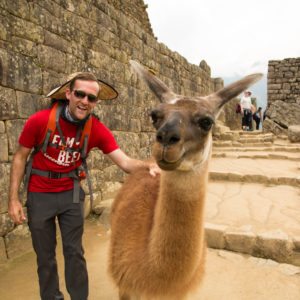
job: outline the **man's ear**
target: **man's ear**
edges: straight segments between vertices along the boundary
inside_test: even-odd
[[[69,99],[71,94],[71,90],[68,88],[67,87],[65,94],[66,92],[66,97],[68,101]]]

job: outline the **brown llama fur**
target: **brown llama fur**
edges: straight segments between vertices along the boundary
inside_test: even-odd
[[[212,139],[211,128],[224,104],[239,94],[261,78],[260,74],[250,75],[206,97],[188,97],[175,94],[151,72],[142,67],[138,62],[131,61],[132,67],[145,81],[162,103],[152,111],[151,116],[156,132],[156,139],[153,149],[153,156],[162,171],[160,176],[152,177],[148,171],[142,169],[130,174],[119,192],[112,207],[111,226],[112,230],[109,254],[109,271],[119,290],[119,296],[120,300],[147,299],[166,299],[170,300],[183,299],[191,292],[200,285],[204,273],[205,257],[205,244],[203,215],[208,175],[208,169],[211,153]]]

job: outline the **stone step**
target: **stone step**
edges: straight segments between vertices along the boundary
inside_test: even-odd
[[[245,144],[263,143],[269,142],[273,143],[273,138],[271,137],[256,137],[246,138],[248,137],[244,138],[242,137],[238,139],[237,142]]]
[[[257,146],[253,146],[247,145],[248,146],[243,145],[233,146],[231,142],[230,142],[225,146],[221,146],[213,147],[213,153],[219,152],[230,151],[234,152],[249,151],[257,151],[266,152],[264,151],[271,152],[293,152],[300,153],[300,147],[296,146],[286,146],[288,145],[282,146],[272,146],[274,145],[267,147],[263,146],[261,147]]]
[[[254,183],[262,183],[270,185],[280,185],[299,186],[300,184],[300,179],[298,175],[298,178],[279,176],[272,176],[274,177],[262,175],[250,174],[243,175],[239,173],[233,172],[210,172],[209,175],[210,179],[216,181],[228,181],[233,182]]]
[[[239,135],[245,137],[262,136],[276,137],[273,133],[268,132],[264,132],[255,130],[255,131],[246,132],[244,131],[238,131]]]
[[[221,151],[221,149],[218,149],[218,151],[214,151],[212,154],[213,159],[214,158],[222,158],[220,157],[235,158],[237,159],[242,158],[248,158],[255,159],[259,158],[264,159],[286,159],[296,161],[300,161],[300,153],[294,152],[276,152],[276,153],[269,151],[225,151]]]
[[[224,249],[249,254],[255,256],[268,258],[281,262],[289,263],[300,266],[300,188],[285,185],[269,186],[263,184],[251,183],[246,184],[235,182],[226,182],[210,182],[208,186],[208,191],[205,212],[205,227],[208,246],[213,248]]]
[[[258,159],[246,158],[240,158],[238,159],[229,157],[219,158],[217,157],[212,159],[210,167],[210,178],[213,180],[220,180],[236,182],[254,182],[268,184],[284,184],[294,186],[300,186],[300,165],[297,161],[277,159],[268,160],[259,158]]]
[[[241,135],[239,132],[235,131],[231,131],[227,132],[220,134],[218,138],[222,140],[237,140],[241,139],[243,140],[248,139],[252,139],[274,141],[274,135],[270,133],[261,134],[253,135]]]
[[[213,141],[213,147],[228,147],[232,146],[237,147],[245,147],[246,144],[249,147],[251,146],[254,147],[266,147],[266,146],[270,147],[274,144],[271,142],[253,142],[245,143],[241,143],[238,141],[232,141],[229,140],[225,141]]]

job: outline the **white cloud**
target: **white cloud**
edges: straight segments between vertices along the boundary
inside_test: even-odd
[[[253,0],[249,1],[235,0],[165,0],[161,1],[155,0],[145,0],[151,24],[156,37],[173,51],[177,51],[191,63],[198,65],[203,58],[211,68],[213,77],[228,77],[236,75],[243,75],[258,71],[266,73],[268,60],[300,57],[300,23],[299,18],[300,0]]]

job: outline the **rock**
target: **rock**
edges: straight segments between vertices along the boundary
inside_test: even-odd
[[[290,241],[287,234],[280,230],[275,230],[277,231],[266,232],[258,235],[257,240],[255,252],[256,255],[270,258],[275,260],[279,262],[285,262],[289,260],[293,253],[293,249],[294,245],[292,241]]]
[[[226,232],[225,238],[226,240],[226,249],[234,251],[239,252],[250,254],[252,254],[255,245],[256,239],[256,237],[254,233],[245,231],[235,231],[231,232]]]
[[[288,127],[288,139],[292,142],[300,142],[300,125],[293,125]]]
[[[214,248],[221,249],[225,248],[225,241],[224,234],[226,230],[227,227],[223,225],[213,224],[209,223],[205,223],[205,229],[206,239],[208,247]]]
[[[8,258],[7,257],[5,245],[4,238],[2,237],[0,237],[0,264],[2,263],[6,263]]]
[[[23,224],[16,227],[16,229],[5,236],[5,240],[7,255],[9,259],[17,257],[27,252],[32,251],[32,245],[30,232],[28,227],[27,224]]]

